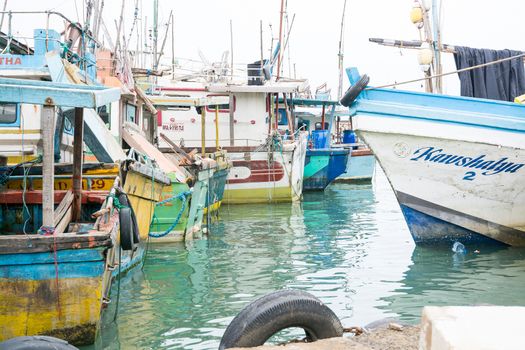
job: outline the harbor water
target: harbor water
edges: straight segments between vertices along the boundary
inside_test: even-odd
[[[331,185],[324,192],[304,194],[304,202],[295,204],[225,206],[221,208],[221,220],[214,224],[208,239],[195,241],[188,244],[155,245],[149,248],[144,269],[121,279],[118,316],[114,319],[118,283],[113,286],[113,301],[105,317],[103,328],[95,349],[217,349],[222,334],[233,317],[249,302],[269,292],[284,288],[301,289],[314,294],[334,310],[345,326],[361,326],[385,317],[396,317],[408,323],[417,323],[424,305],[469,305],[484,304],[525,305],[525,250],[516,248],[491,248],[484,246],[465,246],[466,253],[453,253],[452,245],[441,247],[415,247],[392,191],[384,175],[378,171],[372,184],[349,185],[343,184]]]

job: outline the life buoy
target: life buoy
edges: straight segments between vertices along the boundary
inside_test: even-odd
[[[78,348],[70,344],[64,340],[48,336],[22,336],[14,338],[1,342],[0,343],[0,350],[67,350],[78,350]]]
[[[140,234],[137,219],[133,209],[129,201],[129,199],[126,193],[121,193],[118,195],[119,203],[123,205],[130,208],[131,212],[132,227],[133,243],[134,245],[139,244],[140,240]]]
[[[349,87],[349,88],[345,93],[343,97],[341,99],[339,103],[345,107],[349,107],[363,90],[365,89],[369,82],[369,78],[365,73],[356,83]]]
[[[284,329],[292,327],[303,328],[309,340],[314,341],[334,337],[340,337],[343,333],[343,328],[340,321],[331,309],[314,296],[305,292],[294,290],[283,290],[268,294],[246,306],[232,321],[227,328],[221,340],[219,348],[221,350],[236,347],[253,347],[263,345],[271,336]]]

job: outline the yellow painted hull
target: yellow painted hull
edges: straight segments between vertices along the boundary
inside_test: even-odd
[[[293,200],[291,187],[274,187],[270,188],[232,189],[226,189],[224,195],[223,202],[226,204],[242,204],[265,203],[269,203],[292,202]]]
[[[128,195],[129,200],[137,219],[141,240],[147,240],[150,232],[150,227],[154,213],[156,202],[160,200],[163,190],[166,185],[152,180],[137,172],[129,172],[126,177],[124,188],[124,190]]]
[[[61,278],[58,283],[58,299],[56,280],[46,280],[0,279],[0,298],[2,302],[0,306],[0,341],[19,336],[30,335],[48,335],[57,337],[79,345],[92,343],[94,339],[101,312],[102,277],[83,277],[81,278]]]

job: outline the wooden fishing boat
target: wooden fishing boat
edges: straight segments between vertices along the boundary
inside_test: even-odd
[[[204,135],[204,154],[211,154],[220,149],[226,151],[232,164],[226,183],[224,194],[223,203],[235,204],[250,203],[287,202],[300,200],[302,196],[304,160],[306,153],[307,137],[302,132],[287,139],[279,129],[275,95],[296,92],[301,89],[302,83],[279,83],[263,85],[251,85],[244,83],[233,85],[218,83],[192,82],[162,85],[156,88],[151,98],[156,106],[163,105],[167,106],[159,115],[159,130],[188,153],[195,148],[202,150],[203,144],[195,135]],[[198,99],[221,98],[225,101],[198,110],[188,106],[176,108],[178,100],[187,98]],[[163,152],[171,152],[171,148],[165,140],[160,139],[159,144]],[[203,113],[211,116],[202,118]]]
[[[2,133],[0,140],[0,157],[3,161],[1,172],[0,206],[2,234],[0,238],[0,299],[4,301],[0,307],[0,340],[23,335],[53,335],[78,345],[93,343],[102,311],[110,300],[110,289],[113,278],[142,263],[155,203],[159,200],[163,187],[169,183],[164,174],[139,158],[128,160],[112,136],[103,138],[108,133],[94,110],[120,99],[120,89],[108,88],[99,85],[71,84],[61,81],[52,82],[34,80],[43,75],[53,76],[57,69],[65,69],[61,59],[51,54],[46,57],[46,33],[37,30],[35,49],[38,55],[7,54],[1,56],[20,62],[20,67],[6,68],[0,75],[20,76],[24,79],[0,79],[0,104],[8,111],[14,111],[11,125],[1,128],[11,128],[12,133]],[[109,164],[83,164],[84,140],[99,158],[112,160]],[[62,137],[64,116],[63,110],[68,110],[73,125],[71,137]],[[59,159],[70,161],[70,164],[56,163]],[[118,164],[113,163],[115,157],[120,157]],[[95,132],[102,125],[100,133]]]
[[[393,187],[411,233],[416,243],[447,242],[456,240],[498,242],[515,246],[525,246],[525,194],[521,190],[525,184],[524,160],[525,128],[525,105],[500,101],[375,88],[362,92],[351,107],[356,131],[373,151]]]
[[[126,272],[143,261],[144,249],[155,204],[168,181],[162,172],[134,160],[126,160],[120,165],[119,176],[114,177],[110,193],[106,188],[82,190],[83,179],[82,170],[83,108],[96,108],[95,102],[106,103],[119,97],[119,90],[70,85],[14,79],[0,79],[1,102],[41,105],[42,154],[41,189],[28,188],[25,184],[37,182],[30,173],[36,160],[17,166],[24,169],[23,189],[4,187],[0,192],[0,197],[3,234],[0,238],[0,297],[3,301],[0,313],[0,340],[23,335],[50,335],[65,339],[74,344],[93,344],[103,307],[109,300],[111,282],[115,274]],[[72,167],[72,190],[55,190],[57,183],[54,178],[54,132],[55,106],[51,101],[75,108],[75,155]],[[123,206],[138,214],[123,217]],[[113,210],[115,198],[120,198],[120,212]],[[91,217],[92,213],[99,217],[95,222]],[[123,219],[128,219],[128,226],[124,225]],[[55,209],[54,203],[60,203]],[[136,224],[136,229],[129,220]]]

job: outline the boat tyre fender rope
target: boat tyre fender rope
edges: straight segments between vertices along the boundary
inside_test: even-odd
[[[303,328],[309,341],[343,336],[343,328],[340,321],[331,309],[314,296],[305,292],[294,290],[282,290],[268,294],[246,306],[232,321],[225,331],[220,343],[219,350],[237,347],[254,347],[262,345],[275,334],[284,329],[294,327]]]
[[[134,212],[125,193],[120,193],[117,197],[119,202],[121,206],[119,210],[120,236],[120,244],[123,250],[130,251],[128,250],[133,250],[136,245],[140,242],[140,237],[137,220]]]
[[[345,107],[349,107],[355,100],[361,92],[365,89],[369,82],[369,78],[365,73],[356,83],[349,87],[349,88],[345,93],[341,99],[339,103]]]
[[[1,342],[0,343],[0,350],[67,350],[78,350],[78,348],[70,344],[64,340],[48,336],[22,336],[14,338]]]

